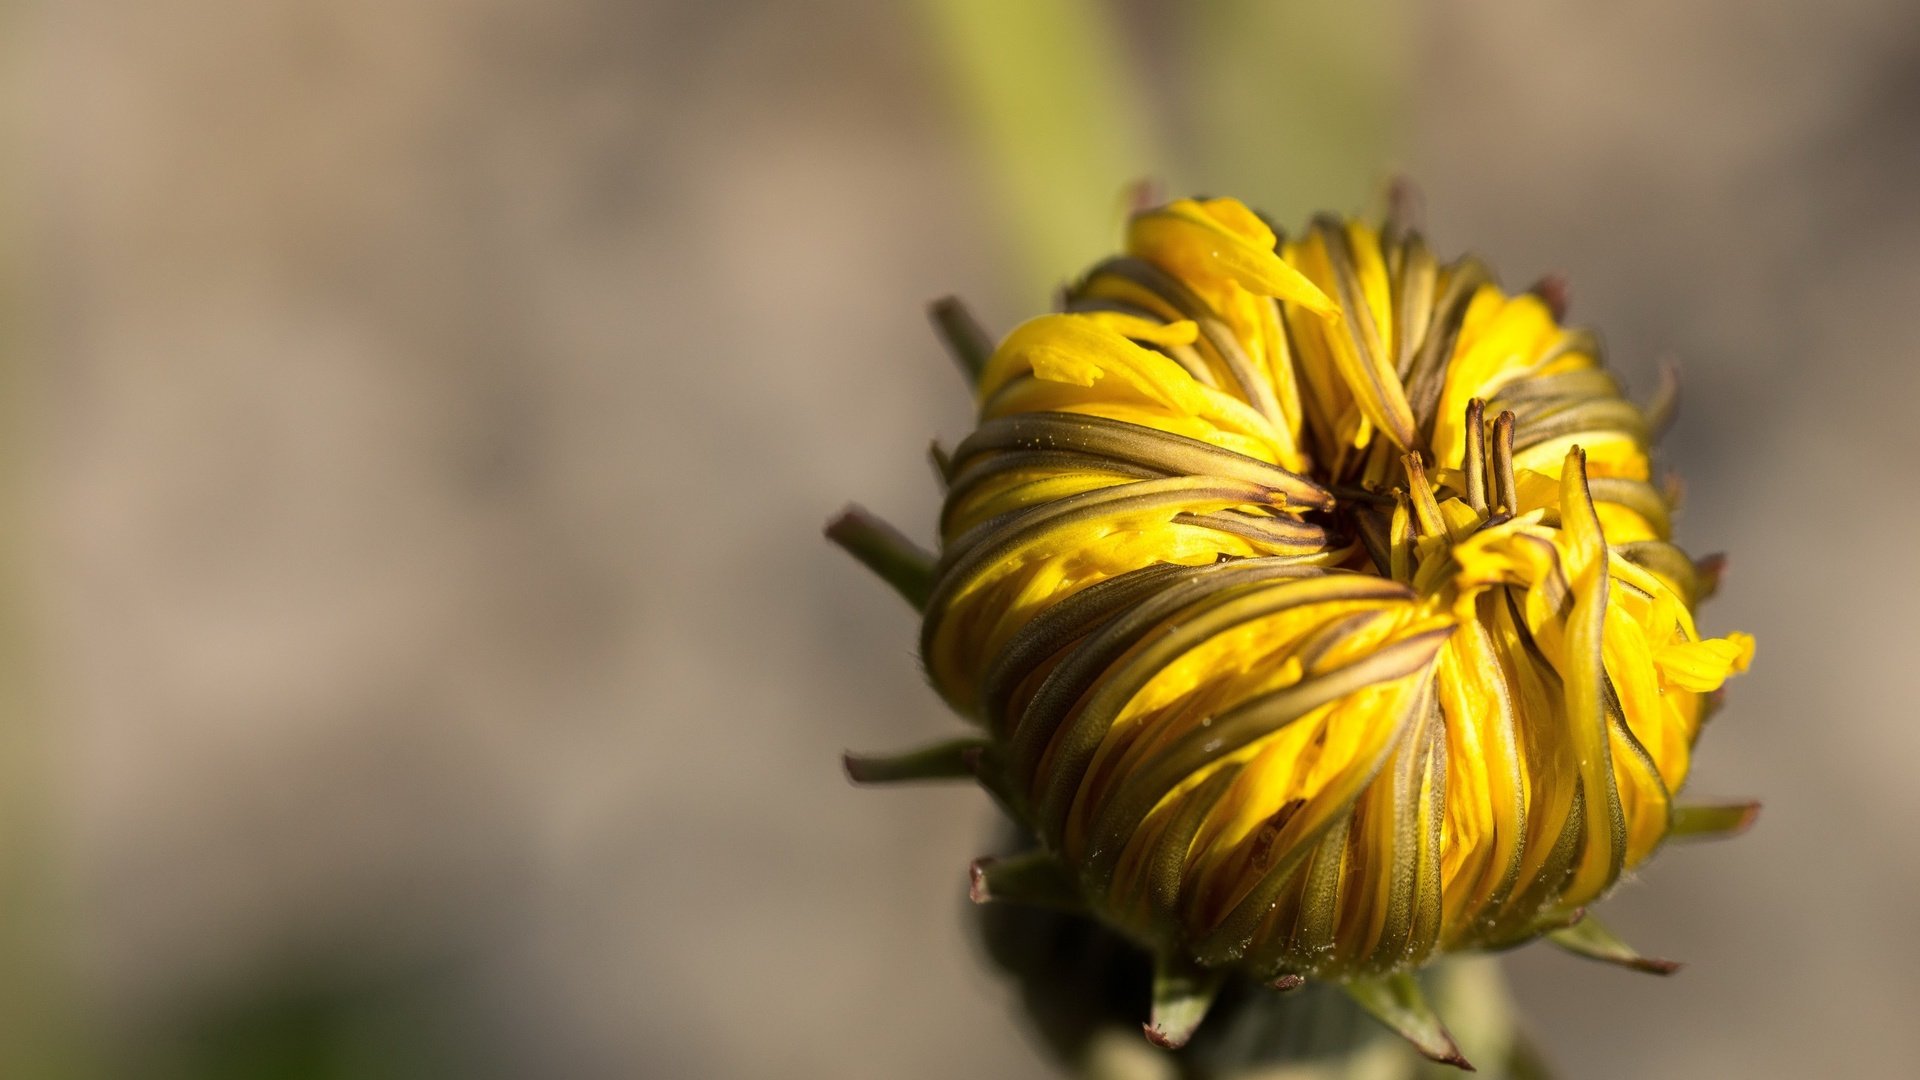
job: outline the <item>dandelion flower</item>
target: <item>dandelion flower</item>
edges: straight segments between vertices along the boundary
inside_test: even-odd
[[[957,303],[937,304],[934,318],[975,385],[979,426],[935,463],[946,488],[936,557],[857,510],[828,531],[922,610],[921,656],[933,687],[979,734],[897,758],[848,758],[859,781],[972,775],[1039,841],[1031,854],[975,864],[974,897],[1057,904],[1087,911],[1156,957],[1153,1037],[1174,1046],[1193,1030],[1226,970],[1282,986],[1331,980],[1433,1057],[1464,1064],[1411,975],[1440,953],[1506,948],[1542,936],[1587,955],[1660,971],[1583,914],[1672,835],[1729,832],[1751,820],[1752,806],[1678,804],[1696,740],[1725,679],[1748,666],[1754,643],[1744,634],[1702,637],[1693,612],[1717,585],[1718,561],[1694,561],[1671,541],[1676,489],[1657,482],[1650,451],[1667,406],[1639,407],[1624,396],[1592,334],[1562,325],[1558,287],[1510,295],[1471,257],[1441,264],[1414,230],[1324,216],[1290,238],[1236,200],[1180,200],[1133,215],[1122,254],[1096,265],[1065,292],[1062,310],[1023,323],[994,347]]]

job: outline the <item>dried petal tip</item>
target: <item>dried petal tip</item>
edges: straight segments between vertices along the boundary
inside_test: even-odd
[[[1453,1038],[1427,1001],[1416,979],[1410,974],[1401,973],[1373,979],[1351,981],[1343,985],[1349,996],[1372,1016],[1404,1038],[1427,1059],[1471,1072],[1477,1071],[1463,1056]]]
[[[1694,561],[1694,569],[1699,581],[1697,600],[1703,600],[1711,598],[1718,590],[1728,565],[1728,557],[1723,553],[1713,553]]]
[[[1590,916],[1581,918],[1572,925],[1549,933],[1549,940],[1567,951],[1586,958],[1613,964],[1656,975],[1671,975],[1684,965],[1675,961],[1643,956]]]
[[[1140,213],[1153,209],[1166,199],[1162,183],[1151,177],[1143,177],[1130,184],[1126,190],[1126,200],[1129,213]]]
[[[996,861],[991,857],[980,857],[969,863],[969,900],[976,904],[990,903],[994,898],[987,880],[987,872]]]
[[[1570,304],[1570,285],[1566,278],[1559,274],[1548,274],[1540,279],[1530,291],[1541,299],[1548,307],[1556,321],[1564,321]]]
[[[1205,1018],[1224,980],[1224,973],[1216,969],[1204,969],[1177,959],[1163,957],[1156,962],[1151,1019],[1142,1027],[1148,1039],[1156,1045],[1169,1049],[1177,1049],[1185,1045]]]
[[[1397,237],[1419,230],[1423,227],[1424,211],[1424,197],[1420,187],[1409,178],[1403,175],[1393,177],[1388,185],[1386,195],[1386,218],[1383,230],[1387,235]]]

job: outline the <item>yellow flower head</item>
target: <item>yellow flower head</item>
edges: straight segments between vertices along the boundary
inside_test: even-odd
[[[1750,807],[1675,805],[1714,692],[1753,655],[1750,637],[1701,638],[1692,614],[1718,575],[1671,544],[1672,492],[1651,482],[1654,423],[1605,370],[1593,335],[1561,326],[1552,289],[1509,295],[1471,258],[1441,265],[1415,232],[1323,217],[1289,240],[1236,200],[1178,201],[1133,216],[1124,254],[1101,263],[1067,291],[1063,311],[1026,322],[990,350],[966,314],[949,303],[935,315],[976,381],[980,425],[950,453],[935,451],[946,489],[937,560],[856,512],[828,530],[922,607],[922,658],[935,689],[983,735],[897,759],[849,759],[856,778],[878,780],[961,772],[978,777],[1040,842],[1027,857],[976,866],[975,896],[1080,905],[1160,958],[1164,985],[1153,1031],[1176,1043],[1204,1011],[1205,990],[1227,967],[1282,984],[1334,979],[1437,1057],[1458,1056],[1420,1008],[1409,974],[1439,952],[1506,947],[1547,933],[1574,950],[1652,968],[1582,913],[1674,833],[1727,831],[1751,818]]]

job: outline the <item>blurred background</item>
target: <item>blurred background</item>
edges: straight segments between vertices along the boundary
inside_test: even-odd
[[[1915,648],[1920,265],[1920,8],[1902,0],[1345,3],[843,0],[831,2],[22,0],[0,6],[0,694],[0,1075],[170,1077],[1048,1077],[962,922],[966,862],[986,845],[993,811],[968,788],[855,791],[839,773],[840,750],[901,748],[956,730],[916,673],[912,614],[818,533],[853,498],[926,538],[937,503],[923,448],[967,430],[967,395],[922,320],[926,300],[957,291],[997,330],[1046,307],[1050,290],[1115,242],[1128,182],[1241,197],[1290,222],[1317,208],[1365,212],[1395,173],[1418,180],[1437,249],[1483,253],[1515,288],[1557,271],[1635,388],[1672,357],[1687,389],[1667,458],[1691,483],[1681,542],[1734,557],[1704,626],[1755,632],[1760,658],[1705,738],[1693,792],[1764,798],[1762,823],[1738,843],[1673,850],[1607,905],[1611,923],[1646,950],[1692,962],[1678,978],[1653,980],[1531,948],[1506,961],[1534,1032],[1568,1077],[1893,1076],[1911,1069],[1920,966]]]

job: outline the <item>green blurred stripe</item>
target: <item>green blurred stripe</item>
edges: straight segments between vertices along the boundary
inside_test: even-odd
[[[1184,179],[1209,194],[1231,194],[1261,209],[1290,230],[1318,210],[1357,213],[1378,207],[1385,184],[1403,164],[1414,7],[1409,0],[1344,0],[1340,3],[1274,2],[1270,0],[1215,0],[1183,6],[1182,54],[1189,81],[1184,101],[1190,122],[1182,128],[1190,167]]]
[[[1129,185],[1154,173],[1149,131],[1120,38],[1105,6],[1092,0],[922,0],[922,7],[956,103],[980,151],[980,165],[1000,211],[1018,261],[1012,269],[1024,293],[1018,298],[1024,308],[1037,307],[1054,287],[1115,246]]]

